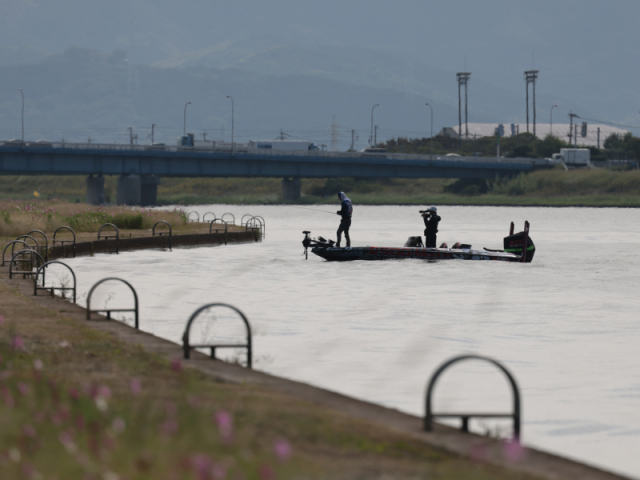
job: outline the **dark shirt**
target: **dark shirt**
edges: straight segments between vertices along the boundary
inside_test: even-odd
[[[438,215],[433,214],[428,217],[423,217],[426,228],[425,235],[435,235],[438,231],[438,224],[441,219]]]
[[[353,207],[351,201],[347,198],[346,197],[344,201],[343,199],[341,206],[341,209],[339,213],[342,217],[344,219],[350,219],[352,215],[353,211]]]

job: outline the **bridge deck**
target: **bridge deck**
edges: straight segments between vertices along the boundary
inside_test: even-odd
[[[160,177],[286,177],[310,178],[339,177],[374,178],[386,177],[405,178],[491,178],[519,173],[552,166],[549,161],[541,159],[437,156],[384,153],[310,152],[265,152],[237,151],[232,154],[230,150],[208,151],[170,147],[164,147],[80,144],[12,145],[0,145],[0,175],[154,175]]]

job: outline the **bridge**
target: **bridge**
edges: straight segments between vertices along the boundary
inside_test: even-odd
[[[87,175],[87,202],[97,204],[104,202],[104,175],[118,175],[117,204],[154,205],[157,199],[157,187],[161,177],[271,177],[282,178],[283,197],[288,200],[300,198],[301,178],[353,177],[358,178],[481,178],[492,179],[540,169],[551,168],[552,163],[544,159],[438,156],[385,153],[309,151],[208,150],[203,152],[192,147],[142,146],[104,144],[84,144],[39,142],[35,143],[7,142],[0,144],[0,175]]]

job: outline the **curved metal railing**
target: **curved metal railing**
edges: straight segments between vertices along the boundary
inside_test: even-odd
[[[225,245],[227,245],[228,241],[228,223],[223,220],[219,218],[213,219],[210,223],[209,233],[213,233],[212,230],[213,225],[217,223],[218,221],[223,223],[225,226]]]
[[[76,235],[73,229],[68,226],[63,226],[58,228],[54,231],[52,244],[55,246],[57,242],[64,246],[65,244],[70,243],[72,244],[73,259],[76,255]],[[70,231],[73,236],[73,241],[65,240],[56,240],[56,236],[60,230],[66,230]],[[65,258],[67,255],[65,252]]]
[[[504,366],[497,361],[487,357],[476,355],[462,355],[451,359],[442,364],[432,375],[427,388],[426,399],[424,425],[424,431],[433,431],[433,420],[436,418],[461,418],[462,422],[460,431],[469,432],[469,418],[513,418],[513,423],[514,439],[519,440],[521,432],[521,408],[520,395],[518,387],[514,377]],[[487,362],[495,366],[504,373],[512,389],[513,395],[513,412],[504,414],[502,413],[434,413],[432,406],[432,396],[436,382],[442,373],[452,365],[465,360],[479,360]]]
[[[66,264],[62,262],[58,261],[51,261],[46,263],[39,267],[36,273],[34,280],[34,296],[38,296],[38,291],[43,290],[50,291],[52,297],[54,296],[54,292],[58,290],[62,292],[71,290],[73,293],[73,303],[76,303],[77,293],[77,282],[75,274],[72,268]],[[73,280],[73,287],[66,287],[62,286],[58,287],[53,286],[49,287],[45,287],[45,282],[44,269],[50,266],[54,264],[62,265],[68,269],[71,273]],[[38,280],[41,270],[43,274],[42,277],[42,287],[38,286]]]
[[[210,212],[206,212],[202,217],[202,222],[205,223],[207,222],[206,217],[208,214],[213,215],[214,219],[217,218],[215,214],[216,213]]]
[[[168,245],[169,250],[172,251],[172,229],[171,225],[167,222],[163,220],[159,220],[161,221],[156,222],[153,227],[152,230],[152,236],[156,236],[156,226],[159,224],[164,224],[169,228],[169,232],[163,231],[165,232],[158,232],[158,236],[164,236],[162,235],[168,233],[169,244]],[[163,245],[163,249],[164,251],[164,247]]]
[[[139,303],[137,293],[130,283],[122,279],[115,277],[109,277],[100,280],[92,286],[88,294],[87,298],[86,319],[89,320],[92,313],[106,313],[107,319],[111,320],[111,313],[116,312],[134,312],[135,316],[134,327],[139,330]],[[91,307],[91,299],[93,294],[97,287],[108,281],[116,281],[121,282],[128,286],[132,292],[134,297],[134,309],[108,309],[108,308],[92,310]]]
[[[235,216],[231,213],[225,213],[221,218],[223,220],[224,220],[225,216],[230,215],[232,218],[231,224],[234,225],[235,225]]]
[[[9,265],[9,278],[11,279],[15,273],[17,275],[23,274],[23,278],[34,275],[33,269],[45,264],[44,260],[40,253],[34,250],[29,249],[25,249],[18,252],[13,255]],[[30,254],[31,258],[28,260],[19,260],[23,265],[23,269],[27,262],[30,268],[29,270],[24,269],[16,271],[13,268],[13,266],[18,264],[17,257],[25,254]],[[41,263],[36,263],[34,268],[34,255],[37,256]],[[44,272],[43,277],[44,279]]]
[[[44,238],[44,246],[39,246],[38,251],[42,254],[44,248],[44,253],[43,257],[47,262],[48,260],[48,239],[45,233],[39,230],[32,230],[26,234],[29,235],[36,233],[40,235]]]
[[[14,251],[14,244],[19,243],[23,244],[26,248],[28,250],[32,249],[31,248],[25,241],[19,240],[13,240],[6,245],[3,251],[2,258],[2,262],[1,266],[5,266],[5,254],[7,249],[11,246],[12,248],[11,254],[13,257]]]
[[[198,213],[199,212],[194,211],[190,211],[192,212],[187,213],[187,219],[189,222],[193,222],[192,217],[191,219],[191,214],[196,214],[196,218],[195,222],[200,222],[200,217]]]
[[[117,226],[111,223],[106,223],[101,225],[98,231],[97,237],[99,241],[101,239],[108,240],[115,237],[115,251],[109,251],[109,253],[114,253],[119,254],[119,230]],[[102,235],[102,232],[105,227],[112,227],[115,231],[115,235]]]
[[[188,321],[182,338],[183,342],[184,359],[189,359],[191,350],[195,348],[210,348],[210,357],[216,359],[216,349],[223,348],[243,348],[247,350],[247,368],[251,369],[253,357],[252,346],[252,335],[250,323],[247,318],[240,310],[233,306],[222,303],[211,303],[201,307],[192,314]],[[246,344],[191,344],[189,336],[192,325],[198,316],[204,311],[216,307],[220,307],[229,309],[238,314],[244,323],[246,328]]]

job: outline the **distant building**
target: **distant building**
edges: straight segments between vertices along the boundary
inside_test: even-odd
[[[597,146],[598,140],[598,129],[600,129],[600,147],[602,148],[607,137],[613,133],[625,135],[628,130],[601,124],[587,124],[586,137],[582,137],[582,123],[578,124],[577,144],[585,146]],[[473,140],[474,135],[478,138],[482,137],[495,136],[495,131],[499,124],[473,123],[468,123],[469,140]],[[560,124],[553,123],[553,135],[565,141],[569,142],[569,136],[570,124],[566,123]],[[508,137],[519,133],[523,133],[527,131],[526,124],[512,124],[504,123],[504,137]],[[550,133],[550,127],[549,123],[538,123],[536,126],[536,136],[542,140]],[[453,127],[444,127],[437,135],[454,138],[458,138],[458,126]],[[532,133],[532,124],[530,124],[530,132]],[[463,124],[463,137],[465,137],[464,128]],[[570,141],[573,143],[573,136]]]

